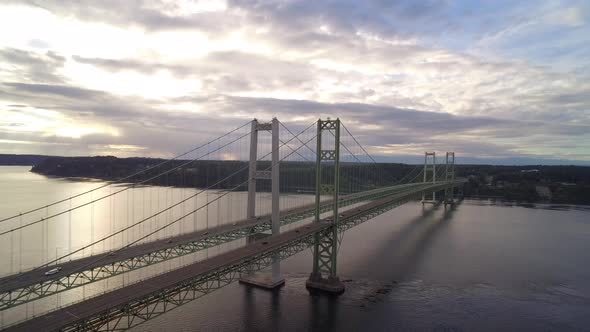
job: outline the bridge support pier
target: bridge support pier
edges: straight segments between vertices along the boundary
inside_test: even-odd
[[[333,195],[333,214],[331,220],[332,226],[320,234],[315,234],[314,238],[313,255],[313,270],[309,278],[306,283],[306,287],[310,292],[314,292],[318,291],[337,295],[344,292],[344,284],[338,279],[337,273],[338,231],[339,221],[338,202],[339,204],[340,132],[340,120],[323,120],[319,119],[317,125],[316,170],[315,222],[320,222],[320,200],[322,195]],[[324,149],[322,142],[322,133],[326,131],[332,131],[333,137],[333,149]],[[333,178],[330,175],[322,177],[322,161],[326,161],[333,166]],[[333,180],[333,184],[325,184],[321,182],[331,177]]]
[[[259,272],[259,273],[250,274],[246,276],[241,277],[239,280],[240,283],[248,285],[271,290],[284,286],[286,280],[282,276],[278,278],[275,278],[272,272],[270,273]]]
[[[259,123],[255,118],[252,122],[250,149],[247,214],[248,219],[255,218],[256,184],[256,180],[271,180],[272,201],[271,206],[271,223],[272,235],[276,235],[280,233],[280,208],[279,201],[280,197],[279,186],[279,121],[274,117],[271,123]],[[249,274],[240,278],[240,282],[247,284],[269,289],[273,289],[284,285],[285,281],[280,268],[280,258],[274,255],[270,273],[262,272],[253,274]],[[272,140],[271,147],[271,155],[272,163],[270,172],[260,171],[257,170],[257,156],[258,134],[260,130],[271,131]],[[254,234],[248,237],[248,244],[265,235],[263,235]]]
[[[322,278],[321,276],[315,275],[312,273],[306,283],[306,287],[311,293],[320,292],[335,295],[339,295],[344,293],[345,289],[344,285],[338,277],[334,277]]]

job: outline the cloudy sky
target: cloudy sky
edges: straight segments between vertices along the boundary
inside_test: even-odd
[[[63,155],[171,156],[256,117],[263,120],[275,116],[289,126],[308,124],[318,117],[340,117],[372,154],[384,160],[399,160],[405,156],[422,154],[424,150],[456,151],[458,159],[518,163],[528,162],[590,164],[590,3],[586,0],[551,1],[357,0],[322,1],[212,0],[147,0],[121,1],[1,0],[0,11],[0,153],[33,153]]]

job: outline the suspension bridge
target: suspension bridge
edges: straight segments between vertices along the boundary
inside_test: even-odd
[[[455,177],[455,157],[453,152],[446,152],[442,163],[437,163],[435,152],[425,152],[424,165],[408,166],[398,165],[395,173],[374,159],[340,120],[320,120],[293,130],[274,118],[268,124],[254,120],[170,159],[139,165],[132,174],[97,184],[91,183],[83,190],[26,211],[13,211],[0,220],[0,242],[3,262],[0,281],[0,312],[3,330],[12,331],[48,330],[71,331],[116,331],[129,329],[238,280],[243,283],[272,289],[284,284],[279,261],[309,248],[313,251],[313,265],[306,286],[311,291],[339,294],[345,290],[338,277],[338,249],[345,231],[409,201],[420,199],[423,204],[455,204],[455,194],[466,180]]]

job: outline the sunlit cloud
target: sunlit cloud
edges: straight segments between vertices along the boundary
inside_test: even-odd
[[[236,154],[232,153],[222,153],[220,159],[223,160],[238,160],[239,158],[240,157]]]
[[[71,127],[66,126],[62,127],[56,127],[50,132],[44,134],[48,136],[55,135],[61,137],[65,137],[78,139],[88,135],[97,134],[107,134],[111,136],[120,136],[117,130],[112,128],[88,127]]]
[[[415,154],[436,148],[453,150],[474,157],[497,157],[568,158],[590,162],[590,70],[590,50],[581,46],[590,42],[589,11],[583,1],[481,2],[479,11],[471,12],[472,3],[435,1],[419,4],[411,0],[385,4],[379,1],[307,2],[303,1],[211,0],[99,1],[64,2],[47,0],[39,7],[27,1],[9,0],[0,5],[0,30],[13,32],[0,34],[0,151],[14,151],[8,142],[37,142],[48,141],[71,146],[71,152],[40,145],[43,153],[169,156],[205,135],[198,129],[208,127],[207,135],[221,134],[222,126],[209,126],[213,120],[225,124],[224,129],[252,118],[269,119],[274,116],[295,125],[329,116],[342,118],[372,153],[384,156]],[[23,152],[35,153],[35,144],[22,144]],[[163,138],[187,143],[163,144]]]

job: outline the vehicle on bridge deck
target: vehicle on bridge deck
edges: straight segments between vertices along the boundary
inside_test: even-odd
[[[61,267],[57,267],[55,268],[54,268],[45,272],[44,274],[47,276],[55,274],[61,271],[62,269]]]

